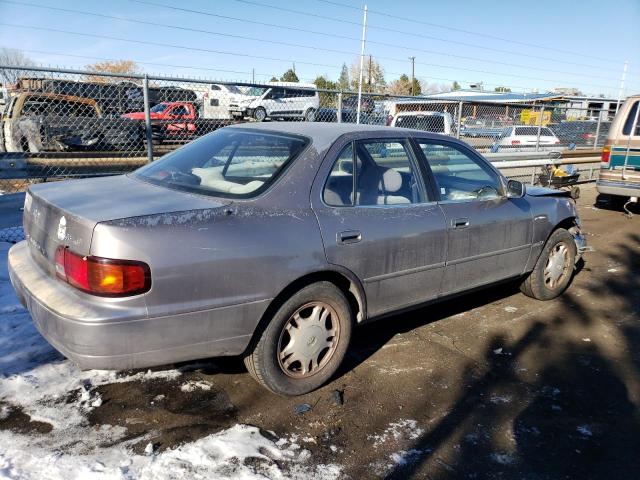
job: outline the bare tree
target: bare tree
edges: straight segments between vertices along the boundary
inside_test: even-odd
[[[87,81],[95,83],[116,83],[124,81],[137,81],[138,79],[126,76],[129,74],[138,74],[142,73],[142,69],[132,60],[119,60],[117,61],[105,61],[92,64],[86,66],[86,69],[98,73],[95,75],[87,75],[85,79]],[[120,74],[123,76],[115,77],[105,76],[99,75],[100,72],[116,74]]]
[[[35,62],[26,56],[22,51],[3,47],[4,48],[0,48],[0,67],[26,67],[35,66]],[[0,82],[5,85],[11,85],[16,83],[20,78],[25,76],[28,72],[19,68],[0,68]]]

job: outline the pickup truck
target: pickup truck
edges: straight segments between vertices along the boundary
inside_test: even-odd
[[[200,117],[194,104],[189,102],[163,102],[156,105],[150,109],[150,118],[152,122],[152,130],[154,139],[158,140],[162,140],[166,138],[188,138],[194,135],[197,129],[195,121]],[[145,121],[145,111],[140,111],[124,114],[121,117],[133,120]]]
[[[11,98],[2,116],[2,127],[0,131],[0,151],[13,152],[38,152],[92,150],[143,150],[143,131],[138,123],[127,119],[105,116],[95,100],[89,98],[51,93],[22,92]]]
[[[189,140],[219,128],[235,122],[230,120],[210,119],[201,118],[196,104],[192,102],[161,102],[150,109],[150,116],[153,140],[160,142],[165,141],[174,141]],[[145,115],[144,111],[139,111],[121,115],[122,117],[131,120],[135,120],[141,122],[145,122]]]

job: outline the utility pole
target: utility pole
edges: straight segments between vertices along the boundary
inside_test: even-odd
[[[628,61],[627,59],[624,63],[620,86],[617,99],[616,108],[616,114],[617,114],[622,97],[624,89],[625,81],[628,68]]]
[[[361,47],[360,67],[358,87],[358,97],[357,114],[356,123],[359,124],[360,123],[361,103],[362,90],[363,70],[364,56],[366,33],[367,11],[367,7],[365,4],[364,8],[364,12]]]
[[[411,84],[411,96],[415,96],[415,56],[408,57],[411,61],[412,65]]]
[[[368,92],[371,93],[372,91],[372,56],[370,53],[369,57],[369,61],[368,78]]]
[[[255,68],[252,68],[252,83],[255,83]]]
[[[293,62],[293,72],[295,75],[296,71],[295,62]]]

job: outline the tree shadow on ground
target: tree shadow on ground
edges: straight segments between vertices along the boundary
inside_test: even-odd
[[[640,308],[640,235],[630,234],[621,240],[609,260],[625,267],[625,274],[594,277],[586,287],[586,294],[579,295],[570,290],[556,300],[560,305],[553,317],[545,318],[540,314],[523,334],[511,341],[501,336],[492,336],[484,349],[485,366],[479,376],[477,364],[470,363],[459,381],[459,395],[446,414],[413,443],[408,461],[399,463],[389,471],[387,478],[520,478],[543,479],[574,478],[636,479],[640,474],[640,330],[638,323]],[[611,309],[612,300],[618,308]]]

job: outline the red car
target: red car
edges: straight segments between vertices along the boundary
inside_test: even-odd
[[[186,102],[163,102],[156,105],[150,109],[150,115],[154,137],[161,139],[169,137],[174,138],[187,138],[193,135],[196,131],[196,124],[194,123],[198,118],[198,113],[197,109],[192,103]],[[133,112],[122,115],[122,117],[134,120],[145,121],[145,112]]]

